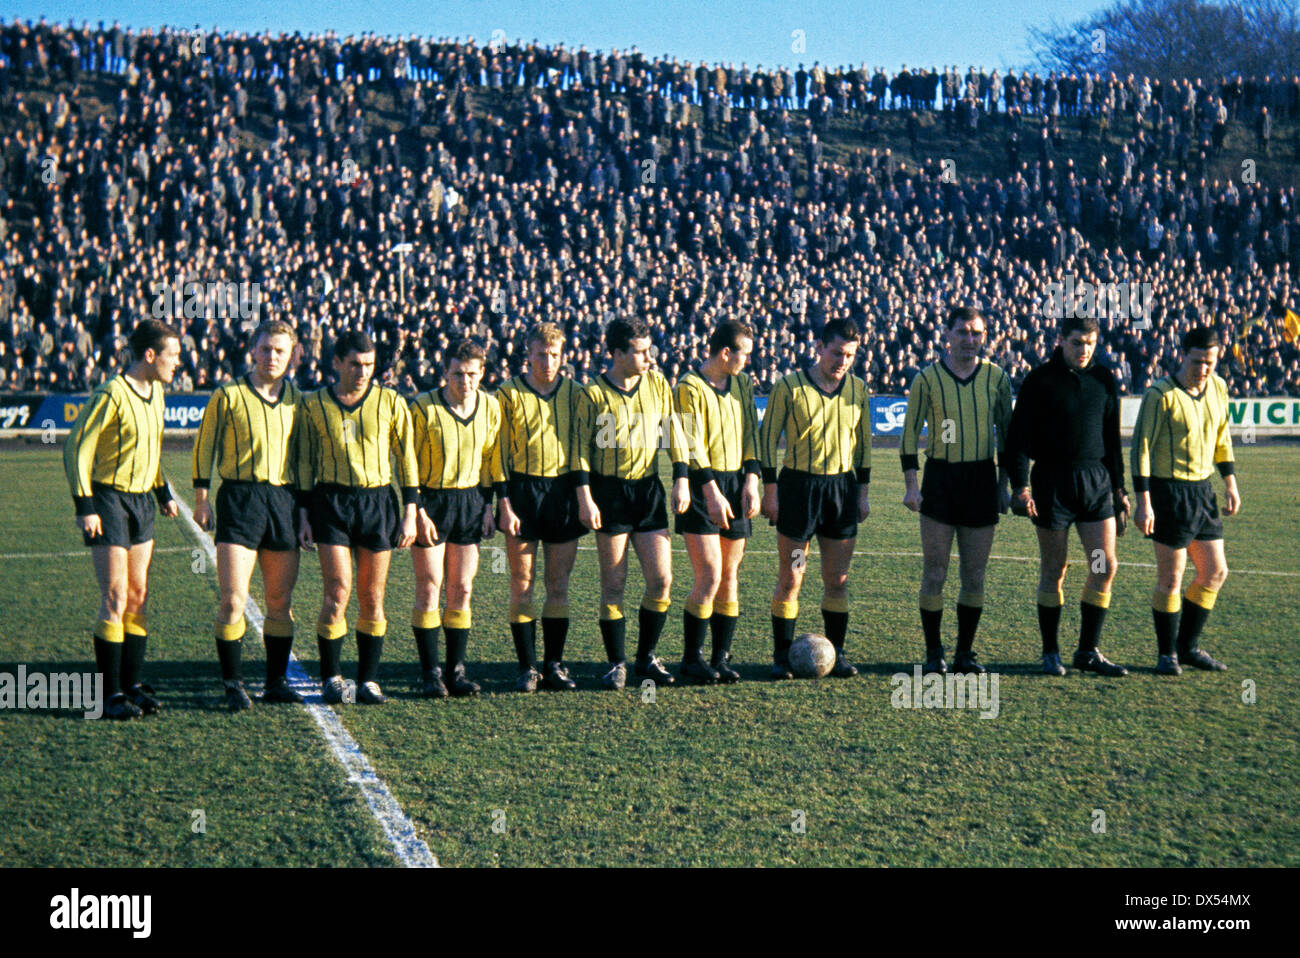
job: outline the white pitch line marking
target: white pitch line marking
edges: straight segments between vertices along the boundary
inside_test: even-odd
[[[413,824],[334,711],[321,701],[317,683],[310,678],[295,655],[291,654],[287,676],[296,690],[308,697],[304,707],[316,722],[333,755],[347,773],[347,780],[358,787],[375,818],[381,826],[398,860],[406,867],[439,867],[437,860],[427,845],[417,834]],[[213,540],[194,520],[191,508],[179,496],[176,500],[182,516],[215,567],[217,559]],[[262,631],[264,617],[250,596],[244,614],[259,635]]]

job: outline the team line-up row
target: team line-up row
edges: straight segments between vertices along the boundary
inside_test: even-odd
[[[426,697],[475,695],[481,688],[465,674],[480,540],[503,531],[511,574],[509,618],[522,692],[576,687],[562,662],[569,626],[568,587],[580,537],[594,531],[600,571],[600,632],[609,665],[601,684],[621,690],[629,672],[623,594],[631,551],[644,573],[633,667],[637,678],[671,685],[676,679],[656,653],[668,614],[672,580],[669,505],[695,578],[684,608],[681,678],[694,683],[736,682],[730,654],[739,615],[738,572],[754,519],[761,514],[777,527],[778,567],[771,608],[773,679],[788,679],[808,544],[817,537],[821,556],[823,626],[836,653],[833,676],[858,674],[847,654],[849,569],[859,526],[870,513],[871,439],[867,384],[850,372],[862,337],[853,322],[837,318],[823,325],[809,366],[777,381],[760,426],[746,365],[755,339],[751,326],[727,321],[711,332],[708,358],[672,387],[653,366],[649,329],[639,321],[616,320],[606,327],[607,369],[583,386],[562,374],[564,332],[552,323],[537,323],[526,339],[527,368],[491,395],[479,389],[486,351],[470,339],[447,350],[444,385],[409,400],[375,382],[375,345],[364,332],[344,332],[333,345],[334,384],[304,394],[288,377],[299,348],[292,325],[270,320],[252,333],[250,371],[213,393],[193,446],[194,519],[215,533],[220,601],[214,632],[228,706],[238,712],[252,704],[242,682],[242,641],[252,572],[259,566],[265,583],[266,702],[302,701],[285,679],[294,633],[292,597],[303,549],[319,555],[324,595],[316,627],[324,702],[386,702],[376,678],[388,627],[383,598],[393,550],[411,548],[416,586],[411,621]],[[1240,509],[1223,380],[1213,372],[1222,349],[1212,329],[1198,326],[1183,337],[1179,369],[1146,391],[1132,440],[1133,502],[1125,483],[1116,380],[1096,358],[1097,323],[1087,318],[1064,319],[1053,356],[1026,377],[1014,407],[1007,374],[981,356],[987,331],[978,309],[957,306],[947,315],[945,355],[914,377],[900,447],[907,507],[919,515],[924,570],[918,600],[928,674],[949,671],[941,638],[944,587],[954,540],[961,560],[953,672],[984,672],[972,647],[984,601],[984,577],[999,514],[1027,514],[1036,528],[1041,558],[1037,602],[1045,673],[1066,675],[1058,640],[1070,527],[1075,526],[1090,560],[1073,668],[1116,677],[1128,674],[1098,649],[1116,569],[1115,541],[1131,520],[1153,542],[1158,570],[1152,601],[1160,674],[1226,669],[1198,644],[1227,572],[1221,518]],[[147,642],[146,607],[156,499],[165,517],[179,514],[161,465],[164,390],[179,362],[179,337],[163,322],[145,319],[130,335],[133,365],[95,391],[70,431],[63,456],[79,525],[91,550],[102,599],[93,640],[111,719],[157,713],[161,703],[142,678]],[[358,594],[356,682],[344,680],[340,663],[353,584]],[[673,460],[668,495],[657,470],[661,444]],[[1222,512],[1210,481],[1217,468],[1226,487]],[[927,427],[926,464],[920,479],[919,445]],[[1188,557],[1196,577],[1179,596]]]

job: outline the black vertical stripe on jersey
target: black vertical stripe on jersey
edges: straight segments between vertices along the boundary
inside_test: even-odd
[[[129,397],[125,406],[130,415],[134,442],[128,446],[127,454],[130,458],[130,470],[129,481],[131,485],[135,485],[135,479],[136,463],[139,458],[140,444],[140,435],[139,416],[133,400]],[[123,454],[121,443],[125,422],[119,422],[119,457],[118,468],[120,468]],[[124,381],[126,388],[138,399],[133,387],[128,383]],[[114,480],[116,484],[118,469],[115,469]]]
[[[992,385],[994,378],[992,368],[986,367],[985,385],[986,405],[990,419],[990,449],[996,455],[998,440],[1005,438],[997,434],[997,425],[996,406],[994,401]],[[977,447],[977,455],[979,451]]]

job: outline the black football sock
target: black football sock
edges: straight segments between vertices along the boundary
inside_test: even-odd
[[[242,617],[238,622],[231,624],[217,622],[214,627],[217,653],[223,682],[229,683],[242,681],[241,667],[242,663],[242,638],[246,628],[244,619]]]
[[[544,661],[557,662],[563,659],[569,624],[568,605],[548,602],[543,607],[542,625]]]
[[[599,622],[602,639],[608,662],[615,663],[626,662],[626,618],[620,617],[611,619],[603,617]]]
[[[429,672],[438,666],[438,644],[442,621],[439,609],[427,610],[414,609],[412,613],[412,629],[416,644],[422,674]]]
[[[225,683],[242,681],[242,639],[220,640],[216,642],[222,678]]]
[[[1185,597],[1182,607],[1181,619],[1177,635],[1177,648],[1180,655],[1188,654],[1197,648],[1200,636],[1211,610]]]
[[[358,669],[357,680],[358,684],[376,681],[378,668],[382,655],[386,622],[370,621],[358,621],[356,632],[358,655]]]
[[[292,636],[284,636],[264,635],[264,642],[266,650],[266,670],[267,684],[271,684],[286,676],[292,649]]]
[[[668,600],[645,599],[638,611],[638,629],[637,662],[646,662],[654,653],[667,620]],[[657,608],[647,608],[646,604],[652,604]]]
[[[101,621],[93,638],[94,653],[97,671],[103,675],[103,694],[106,699],[121,692],[121,667],[123,652],[121,624]]]
[[[1179,614],[1182,600],[1178,594],[1169,595],[1156,591],[1152,595],[1153,620],[1157,639],[1159,655],[1174,655],[1176,638],[1179,632]]]
[[[919,609],[923,633],[927,654],[937,654],[942,650],[941,628],[943,613],[942,593],[933,595],[921,594],[919,600]]]
[[[712,640],[712,654],[711,661],[714,666],[719,665],[730,654],[738,621],[738,602],[716,602],[714,606],[714,611],[709,621]]]
[[[847,598],[824,598],[822,603],[821,610],[826,636],[834,647],[838,650],[843,649],[846,640],[849,615]]]
[[[798,609],[797,601],[786,602],[773,600],[772,605],[773,654],[775,663],[788,664],[788,654],[794,639]]]
[[[519,665],[521,670],[536,667],[536,620],[529,620],[525,622],[511,622],[510,626],[513,642]]]
[[[328,638],[318,633],[317,637],[320,660],[320,670],[322,681],[342,674],[341,657],[343,642],[342,636],[335,638]]]
[[[294,623],[292,619],[279,620],[268,617],[263,624],[263,638],[266,655],[266,668],[267,686],[286,676],[287,670],[292,648]]]
[[[683,614],[683,663],[695,661],[700,658],[712,614],[712,603],[700,604],[687,600]]]
[[[959,594],[956,610],[958,626],[957,646],[956,650],[958,654],[968,653],[972,652],[976,631],[982,614],[983,592],[971,592],[963,589]]]
[[[124,637],[121,671],[121,683],[124,690],[129,691],[142,681],[142,676],[146,653],[147,641],[147,635],[126,633]]]
[[[469,610],[459,610],[447,609],[443,616],[443,626],[446,637],[447,659],[445,668],[449,674],[458,666],[464,666],[466,657],[471,624],[471,614]]]
[[[1079,650],[1085,652],[1095,651],[1098,646],[1110,599],[1110,592],[1103,593],[1085,587],[1080,605],[1081,612]]]
[[[1059,626],[1063,605],[1063,593],[1039,590],[1037,609],[1043,654],[1059,654]]]

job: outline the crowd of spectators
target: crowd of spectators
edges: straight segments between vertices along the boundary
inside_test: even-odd
[[[709,329],[721,319],[745,319],[760,331],[751,368],[762,391],[806,359],[817,328],[827,317],[850,316],[869,333],[857,365],[876,394],[899,394],[942,347],[938,319],[951,304],[978,304],[990,322],[989,354],[1018,382],[1053,346],[1052,283],[1126,288],[1150,313],[1102,317],[1104,352],[1128,393],[1164,374],[1181,330],[1211,320],[1233,344],[1220,368],[1234,395],[1300,394],[1300,354],[1273,319],[1300,264],[1300,213],[1294,188],[1208,177],[1234,123],[1253,133],[1262,157],[1276,118],[1300,120],[1300,77],[1162,83],[1144,78],[916,70],[742,68],[504,41],[248,34],[0,21],[0,386],[12,390],[85,391],[122,366],[126,333],[146,314],[172,320],[184,333],[179,390],[207,390],[245,368],[248,316],[287,318],[299,331],[305,353],[296,377],[305,388],[328,381],[330,343],[340,330],[361,327],[374,334],[389,381],[412,392],[436,384],[448,342],[472,334],[489,346],[488,387],[518,371],[524,328],[545,318],[566,329],[572,373],[584,379],[602,367],[601,327],[613,316],[637,315],[651,324],[660,366],[671,380],[702,359]],[[998,141],[1003,170],[970,174],[917,146],[926,121]],[[906,157],[878,145],[877,124],[884,110],[905,110],[914,148]],[[1101,142],[1099,167],[1080,170],[1064,155],[1060,121]],[[858,145],[831,156],[822,139],[835,117],[849,117]],[[85,93],[90,78],[114,92],[98,110]]]

